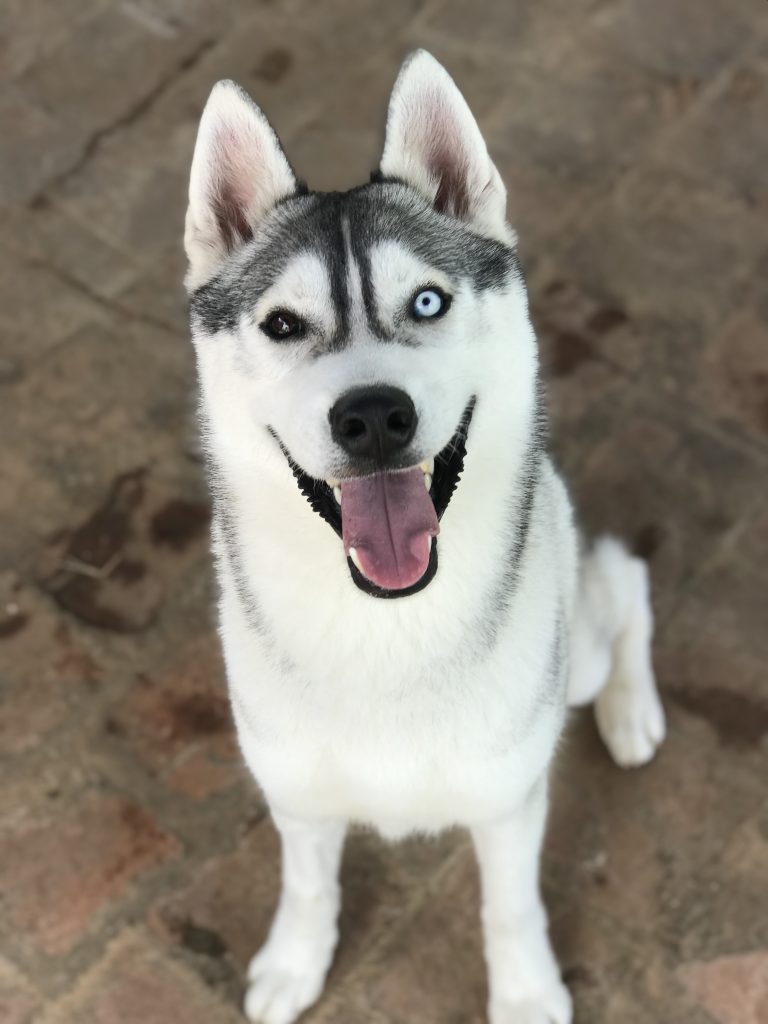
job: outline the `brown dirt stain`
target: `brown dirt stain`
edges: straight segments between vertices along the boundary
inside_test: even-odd
[[[168,711],[171,721],[171,731],[174,737],[194,738],[228,732],[230,728],[230,718],[228,702],[222,697],[197,693],[171,698],[168,704]]]
[[[665,529],[658,524],[654,523],[648,523],[641,527],[636,533],[633,539],[632,549],[634,554],[638,557],[646,561],[650,561],[658,550],[665,539]]]
[[[62,608],[89,626],[119,633],[130,633],[144,630],[154,622],[161,603],[162,587],[157,579],[148,573],[145,563],[138,559],[125,556],[126,550],[135,540],[134,518],[145,497],[146,469],[141,468],[116,476],[103,503],[77,528],[59,537],[61,549],[56,569],[42,583]]]
[[[188,918],[172,926],[179,940],[184,947],[193,952],[215,958],[223,957],[227,951],[227,945],[219,934],[211,929],[196,924]]]
[[[119,818],[125,830],[122,848],[104,874],[106,882],[118,878],[141,863],[151,863],[161,859],[172,843],[160,829],[152,817],[142,808],[125,800],[121,800],[118,812]]]
[[[758,745],[768,732],[768,702],[720,688],[699,689],[679,687],[665,690],[676,703],[687,711],[704,719],[715,728],[721,741],[725,744],[738,747],[750,747]]]
[[[88,684],[97,684],[103,677],[103,669],[87,652],[81,649],[74,649],[66,652],[56,661],[54,666],[59,673],[66,674],[71,674]]]
[[[29,622],[29,617],[26,613],[20,612],[6,615],[0,618],[0,639],[7,639],[19,633],[26,627]]]
[[[612,307],[600,307],[591,314],[587,321],[587,328],[592,332],[599,335],[605,334],[625,324],[628,320],[627,314],[623,310]]]
[[[137,582],[145,578],[147,571],[146,564],[138,560],[122,560],[115,568],[112,573],[112,578],[118,579],[124,583],[129,584]]]
[[[592,344],[586,336],[577,332],[568,330],[560,330],[551,335],[548,360],[550,370],[555,377],[567,376],[572,373],[582,364],[594,358],[595,352]]]
[[[107,715],[103,721],[103,729],[106,734],[114,737],[121,738],[125,736],[126,732],[125,728],[122,722],[112,715]]]
[[[155,621],[160,602],[158,587],[151,586],[147,600],[134,603],[119,598],[114,587],[106,600],[101,600],[100,596],[104,582],[81,575],[71,575],[63,585],[53,591],[54,598],[62,608],[89,626],[117,633],[126,634],[145,630]]]
[[[118,476],[114,481],[105,502],[78,528],[72,533],[67,546],[66,555],[94,568],[103,568],[120,550],[131,537],[131,516],[143,499],[146,471],[142,468]]]
[[[154,543],[167,545],[176,550],[183,550],[194,540],[206,533],[210,518],[210,508],[207,503],[189,501],[181,499],[172,499],[153,515],[151,522],[151,535]]]

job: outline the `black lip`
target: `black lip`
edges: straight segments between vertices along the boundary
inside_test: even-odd
[[[435,458],[435,468],[430,493],[439,521],[446,510],[460,479],[466,454],[466,443],[469,427],[477,399],[473,396],[468,403],[455,433],[449,442]],[[300,489],[314,510],[327,522],[341,539],[342,535],[341,511],[332,490],[324,481],[311,477],[298,466],[274,430],[268,429],[278,442],[289,464]],[[438,567],[438,539],[434,538],[428,565],[422,577],[410,587],[402,589],[385,589],[379,587],[361,573],[348,557],[347,562],[352,580],[360,590],[373,597],[391,599],[410,596],[425,588],[436,575]]]

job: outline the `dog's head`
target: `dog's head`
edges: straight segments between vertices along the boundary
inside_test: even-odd
[[[445,70],[426,52],[418,52],[405,63],[392,94],[381,166],[370,183],[345,193],[311,193],[298,182],[270,124],[246,94],[229,81],[216,84],[203,114],[193,161],[185,238],[192,323],[205,399],[242,410],[242,416],[218,434],[216,443],[238,451],[241,462],[254,452],[289,463],[296,480],[295,501],[306,500],[341,535],[353,581],[373,596],[398,597],[423,588],[436,574],[438,523],[458,482],[473,412],[507,385],[510,400],[533,389],[535,358],[513,233],[506,224],[504,187],[466,103]]]

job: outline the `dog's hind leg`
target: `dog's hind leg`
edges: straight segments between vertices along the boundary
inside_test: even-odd
[[[253,1024],[292,1024],[320,995],[330,966],[338,935],[337,922],[340,900],[338,873],[346,826],[336,822],[308,822],[273,813],[273,820],[280,833],[282,848],[282,889],[278,908],[266,944],[252,960],[248,970],[248,988],[245,1000],[245,1014]]]
[[[646,562],[632,556],[616,539],[605,537],[598,540],[583,558],[572,626],[568,702],[571,707],[594,701],[598,729],[614,760],[623,767],[642,765],[652,759],[665,734],[665,720],[651,663],[652,615]]]

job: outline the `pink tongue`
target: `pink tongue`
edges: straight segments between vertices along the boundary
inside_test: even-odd
[[[365,576],[382,589],[403,589],[413,585],[424,575],[428,566],[431,548],[431,538],[440,531],[434,505],[426,489],[422,469],[416,468],[394,473],[381,472],[367,477],[341,482],[342,531],[345,553],[354,548]]]

